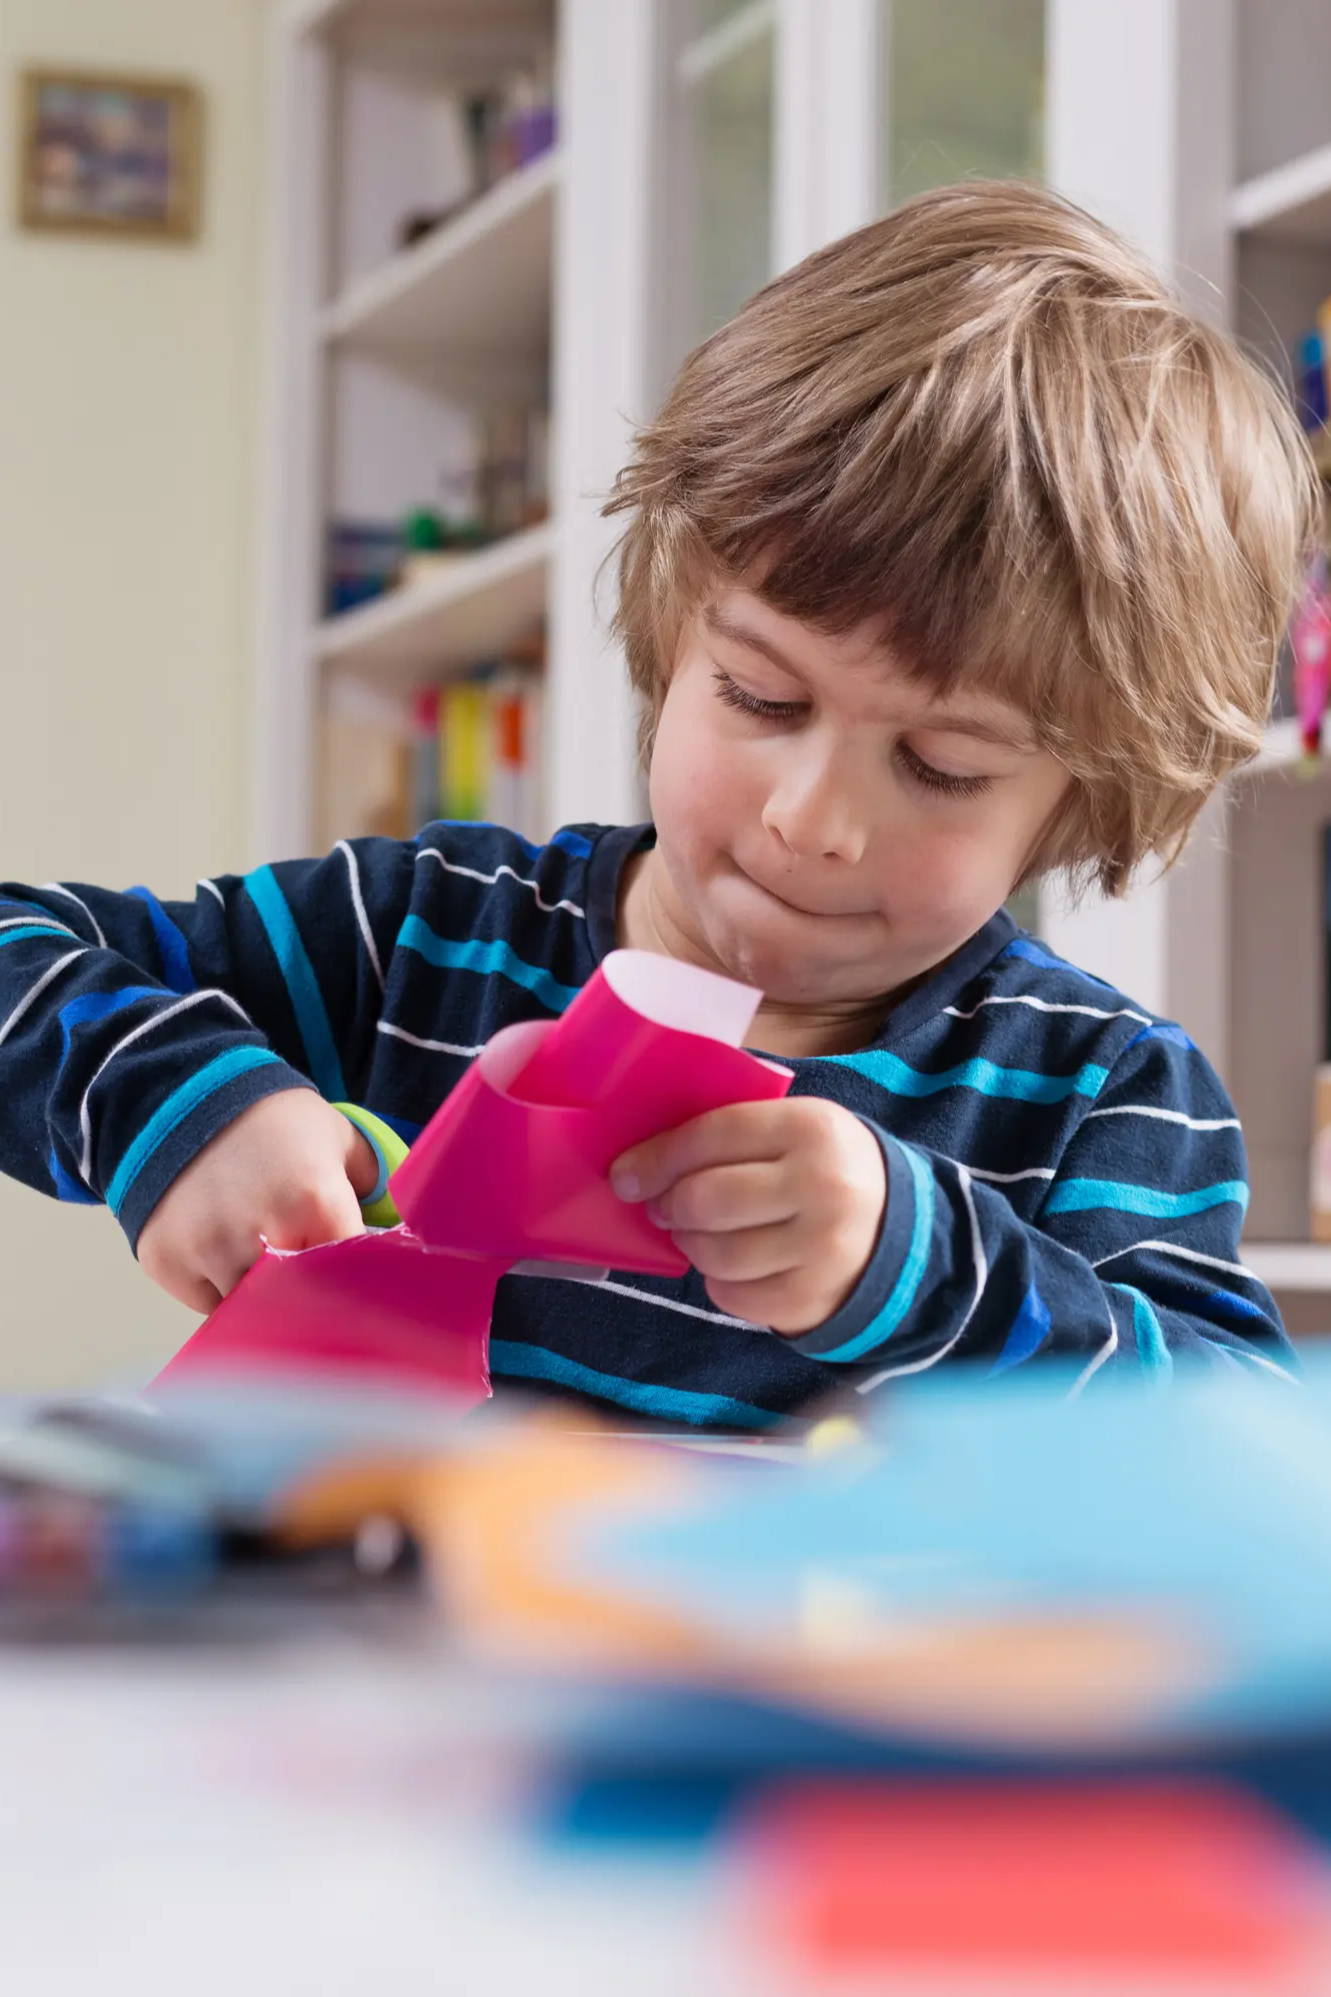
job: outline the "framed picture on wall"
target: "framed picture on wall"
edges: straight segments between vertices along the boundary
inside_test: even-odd
[[[179,241],[192,239],[198,232],[202,165],[202,100],[195,86],[175,80],[33,68],[21,76],[18,212],[21,224],[29,229],[101,236]]]

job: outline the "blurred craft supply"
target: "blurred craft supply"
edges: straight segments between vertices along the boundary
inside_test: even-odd
[[[745,1684],[770,1702],[837,1717],[861,1735],[970,1744],[996,1752],[1156,1753],[1161,1744],[1271,1738],[1329,1724],[1331,1596],[1307,1583],[1331,1559],[1331,1511],[1324,1471],[1331,1440],[1331,1365],[1310,1359],[1302,1386],[1255,1367],[1212,1373],[1179,1368],[1167,1394],[1130,1377],[1102,1377],[1079,1400],[1066,1398],[1076,1376],[1052,1363],[1003,1384],[966,1371],[935,1375],[892,1400],[890,1444],[876,1405],[863,1409],[877,1431],[875,1447],[773,1469],[763,1479],[716,1489],[705,1508],[635,1505],[631,1519],[586,1521],[564,1555],[570,1582],[618,1589],[705,1636],[706,1686]]]
[[[446,1445],[452,1413],[375,1387],[351,1400],[311,1375],[288,1397],[259,1381],[238,1379],[200,1395],[190,1386],[161,1393],[154,1400],[40,1401],[11,1405],[0,1422],[0,1636],[175,1635],[205,1612],[237,1630],[236,1614],[260,1608],[286,1618],[313,1602],[344,1602],[363,1587],[411,1579],[410,1494],[421,1465]],[[360,1472],[365,1502],[352,1518],[344,1509],[335,1530],[312,1530],[304,1494],[332,1468]]]
[[[907,1782],[780,1784],[753,1799],[737,1826],[746,1932],[772,1974],[830,1997],[913,1986],[916,1975],[949,1992],[1054,1990],[1117,1997],[1205,1991],[1208,1997],[1312,1997],[1331,1964],[1331,1902],[1326,1861],[1290,1824],[1249,1796],[1216,1782],[1038,1783],[1016,1781],[925,1784]]]

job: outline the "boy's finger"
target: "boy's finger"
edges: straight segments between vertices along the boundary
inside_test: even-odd
[[[798,1278],[787,1273],[750,1280],[737,1280],[715,1277],[706,1279],[706,1291],[713,1305],[725,1315],[790,1336],[810,1329],[826,1319],[832,1306],[824,1300],[805,1296]]]
[[[753,1283],[764,1279],[788,1276],[796,1262],[791,1230],[786,1222],[728,1233],[674,1231],[672,1237],[674,1243],[704,1277],[737,1283]]]
[[[738,1103],[707,1113],[630,1149],[613,1162],[609,1176],[617,1196],[630,1202],[656,1199],[684,1175],[721,1165],[778,1158],[783,1150],[783,1115],[785,1102]]]
[[[204,1276],[173,1270],[167,1272],[151,1270],[153,1280],[179,1303],[203,1316],[209,1315],[221,1300],[221,1293],[214,1284]]]
[[[293,1250],[304,1249],[355,1236],[365,1231],[358,1198],[350,1182],[341,1172],[335,1172],[318,1183],[292,1189],[278,1210],[273,1213],[262,1230],[273,1247]]]
[[[797,1215],[799,1202],[790,1176],[781,1162],[763,1161],[714,1167],[686,1175],[649,1203],[649,1217],[667,1229],[728,1232],[787,1221]]]

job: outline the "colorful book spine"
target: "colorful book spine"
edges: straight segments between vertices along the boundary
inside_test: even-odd
[[[463,680],[450,683],[440,690],[439,703],[443,816],[465,821],[484,820],[487,815],[490,763],[489,692],[486,683],[479,680]]]
[[[434,688],[419,690],[412,700],[410,748],[411,786],[409,818],[416,828],[440,816],[442,793],[439,753],[439,690]]]

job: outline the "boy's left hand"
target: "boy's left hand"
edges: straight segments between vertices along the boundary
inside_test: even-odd
[[[846,1302],[872,1255],[881,1227],[888,1187],[880,1146],[868,1128],[846,1109],[821,1099],[789,1098],[780,1101],[732,1105],[706,1114],[625,1152],[611,1167],[611,1184],[623,1200],[647,1203],[648,1211],[706,1279],[707,1292],[719,1310],[791,1336],[825,1322]]]

